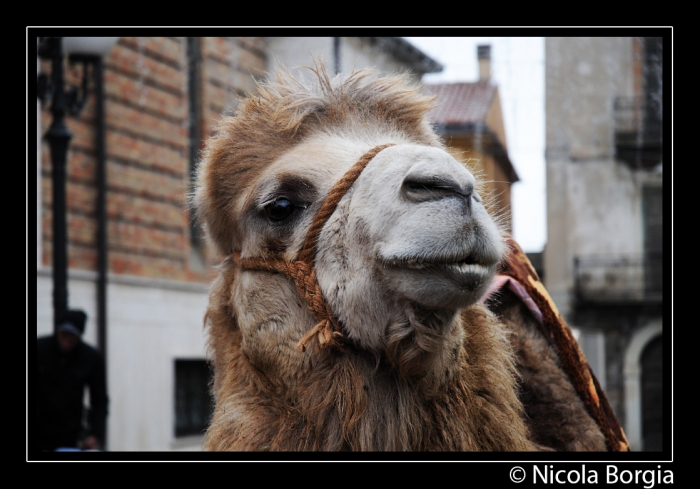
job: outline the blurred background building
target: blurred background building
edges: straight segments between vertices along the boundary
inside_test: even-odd
[[[663,291],[662,262],[662,159],[663,43],[661,37],[631,37],[561,38],[545,38],[547,210],[547,242],[544,254],[545,284],[562,314],[579,333],[579,341],[625,430],[633,450],[662,450],[663,407],[669,397],[669,386],[663,386],[663,326],[662,307]]]

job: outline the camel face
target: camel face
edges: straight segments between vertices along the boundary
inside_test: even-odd
[[[315,263],[319,285],[330,307],[351,338],[374,352],[384,347],[384,326],[403,314],[407,304],[425,310],[436,310],[450,317],[459,309],[474,303],[485,290],[494,274],[503,252],[499,231],[487,213],[477,192],[473,175],[441,148],[419,145],[385,136],[366,141],[319,134],[287,152],[268,167],[254,186],[242,196],[244,213],[241,256],[271,258],[281,255],[285,261],[292,261],[298,255],[312,220],[331,188],[366,151],[387,141],[397,143],[375,156],[339,203],[338,207],[321,231]],[[266,277],[256,273],[246,281],[242,296],[266,294],[273,280],[277,289],[279,277]],[[288,283],[286,296],[294,296],[294,287]]]

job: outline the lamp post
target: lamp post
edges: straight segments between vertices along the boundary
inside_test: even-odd
[[[45,79],[39,81],[38,96],[44,97],[46,91],[51,94],[51,108],[52,120],[49,128],[44,137],[49,142],[52,170],[52,186],[53,276],[53,286],[54,332],[60,318],[68,309],[67,266],[66,199],[66,166],[68,149],[72,135],[66,124],[65,117],[68,110],[75,116],[79,113],[87,97],[88,85],[87,64],[96,62],[100,66],[101,58],[110,51],[118,38],[114,37],[91,38],[67,37],[46,37],[39,43],[38,54],[41,58],[51,60],[51,80],[47,84]],[[63,66],[64,60],[64,50],[69,52],[72,60],[82,61],[84,66],[82,89],[66,91]]]
[[[52,191],[53,269],[53,288],[54,332],[60,317],[68,310],[67,275],[66,231],[66,193],[65,184],[67,151],[72,135],[65,123],[66,99],[64,88],[63,59],[62,39],[58,37],[49,37],[39,47],[39,55],[43,58],[50,59],[52,67],[51,76],[51,85],[52,97],[51,106],[52,122],[45,135],[50,147],[52,170]]]

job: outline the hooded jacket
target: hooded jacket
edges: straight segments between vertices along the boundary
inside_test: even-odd
[[[106,385],[104,360],[99,351],[80,340],[72,351],[65,353],[60,350],[55,335],[37,338],[37,449],[44,451],[52,451],[60,447],[76,447],[84,436],[93,435],[97,437],[100,443],[104,442],[108,400]],[[87,418],[87,432],[82,432],[84,388],[88,386],[90,398],[90,407]]]

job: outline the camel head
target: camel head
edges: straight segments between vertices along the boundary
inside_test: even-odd
[[[440,318],[440,327],[448,325],[458,310],[476,302],[491,281],[504,251],[500,230],[486,210],[472,172],[446,152],[425,119],[431,101],[399,78],[375,78],[367,71],[330,80],[320,66],[309,84],[302,84],[283,71],[279,80],[262,87],[260,95],[245,100],[237,117],[225,120],[207,148],[200,170],[196,202],[211,238],[224,257],[238,252],[242,258],[281,259],[291,263],[299,254],[311,224],[335,183],[367,152],[380,145],[392,144],[374,156],[340,201],[320,232],[313,261],[321,291],[348,338],[360,347],[380,355],[387,346],[387,325],[405,320],[406,310]],[[255,272],[240,274],[240,297],[268,298],[255,308],[264,311],[280,310],[279,303],[298,304],[294,286],[286,278]],[[265,318],[251,318],[254,325]]]
[[[380,399],[390,387],[414,380],[424,396],[432,395],[459,372],[468,328],[463,326],[463,311],[473,306],[489,285],[505,249],[499,228],[486,210],[474,175],[446,151],[426,119],[432,101],[400,77],[378,77],[367,70],[330,79],[319,65],[310,80],[296,80],[283,70],[275,80],[260,86],[258,93],[242,101],[236,116],[224,118],[216,134],[209,140],[201,161],[194,201],[208,236],[225,259],[212,292],[208,314],[211,346],[215,360],[217,407],[214,424],[226,433],[225,422],[262,391],[279,403],[282,397],[295,407],[305,402],[298,399],[326,389],[310,384],[320,363],[356,362],[346,370],[366,379],[340,390],[334,401],[354,389],[357,411],[369,410],[363,396]],[[266,380],[250,394],[255,382],[240,379],[245,369]],[[341,184],[362,160],[364,166],[347,185]],[[320,313],[309,304],[320,300],[324,308]],[[332,211],[319,220],[335,194]],[[513,382],[508,363],[503,373]],[[305,263],[312,268],[297,276]],[[236,389],[248,392],[237,397]],[[318,327],[325,322],[330,331]]]

